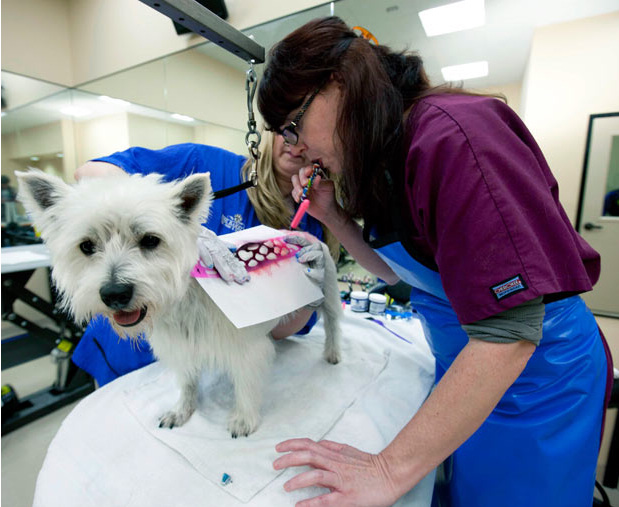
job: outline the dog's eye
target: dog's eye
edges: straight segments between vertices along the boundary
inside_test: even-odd
[[[154,249],[160,244],[160,240],[161,239],[156,236],[152,235],[144,235],[140,241],[140,247],[144,249],[150,250]]]
[[[82,242],[81,242],[79,246],[79,247],[81,251],[84,255],[89,256],[93,255],[95,252],[95,247],[94,243],[90,240],[86,240]]]

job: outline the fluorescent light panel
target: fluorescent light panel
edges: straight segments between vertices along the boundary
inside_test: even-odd
[[[76,117],[80,117],[85,116],[91,114],[91,111],[85,108],[76,106],[69,106],[61,109],[60,110],[61,113],[70,116]]]
[[[488,61],[479,61],[470,63],[445,67],[441,69],[442,74],[445,81],[459,81],[479,77],[483,77],[488,75]]]
[[[123,107],[128,107],[132,104],[131,103],[125,100],[115,98],[103,95],[99,96],[99,100],[106,103],[115,105]]]
[[[485,24],[485,15],[484,0],[465,0],[419,12],[419,16],[423,27],[428,37],[475,28]]]
[[[175,119],[187,122],[192,122],[195,120],[192,117],[175,113],[174,113],[170,115],[172,116],[171,117]]]

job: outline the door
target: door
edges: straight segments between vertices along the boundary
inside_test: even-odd
[[[577,229],[586,241],[601,254],[602,265],[600,278],[593,291],[582,296],[595,314],[619,318],[619,113],[609,113],[590,116],[577,223]]]

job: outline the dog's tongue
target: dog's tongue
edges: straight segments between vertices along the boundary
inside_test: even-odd
[[[134,311],[128,312],[122,310],[114,313],[113,316],[116,322],[120,325],[126,326],[131,325],[138,321],[140,317],[140,309]]]

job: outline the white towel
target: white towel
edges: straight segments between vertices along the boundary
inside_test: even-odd
[[[277,343],[277,358],[272,375],[267,382],[262,409],[263,419],[257,431],[246,438],[232,439],[226,427],[228,414],[233,406],[234,395],[232,385],[225,376],[212,373],[205,375],[201,384],[199,409],[184,426],[172,429],[159,428],[159,418],[166,409],[174,405],[181,392],[172,373],[162,367],[160,373],[150,382],[125,391],[125,403],[142,426],[156,438],[180,454],[202,475],[216,485],[243,502],[247,502],[281,473],[272,469],[272,462],[278,455],[275,450],[276,443],[289,438],[307,437],[317,440],[324,436],[365,387],[372,383],[389,361],[387,350],[379,354],[362,346],[343,345],[341,364],[331,365],[322,358],[322,342],[300,338]],[[226,485],[222,484],[224,473],[233,480]]]
[[[299,468],[288,468],[246,503],[227,493],[225,488],[208,480],[183,456],[153,435],[157,428],[146,430],[127,406],[126,393],[136,393],[146,386],[160,385],[150,409],[158,412],[168,409],[175,400],[174,385],[166,384],[163,366],[155,363],[117,379],[85,398],[66,418],[50,446],[38,478],[33,503],[33,507],[191,507],[198,506],[221,507],[289,507],[301,500],[316,496],[327,490],[308,488],[286,493],[282,484],[303,470]],[[384,369],[365,388],[361,388],[356,400],[343,413],[323,438],[349,444],[367,452],[379,452],[391,441],[421,405],[433,384],[434,360],[424,339],[419,321],[385,321],[385,325],[411,342],[406,343],[376,324],[364,319],[367,315],[346,311],[342,322],[344,362],[336,367],[324,363],[325,368],[347,368],[347,359],[360,358],[369,351],[368,366],[374,367],[386,348],[390,355]],[[396,503],[396,507],[428,507],[431,503],[434,473],[430,474]],[[295,417],[313,418],[316,414],[315,402],[319,403],[319,412],[323,412],[323,400],[312,392],[312,408],[297,390],[295,403],[303,407]],[[294,378],[280,377],[277,365],[268,390],[279,388],[288,397],[295,397]],[[277,454],[271,446],[262,461],[253,458],[245,464],[251,475],[270,468],[272,460]],[[313,358],[321,348],[324,332],[320,320],[301,344],[314,342]],[[301,376],[301,388],[316,386],[301,369],[308,367],[308,358],[303,357],[288,374],[293,377]],[[267,420],[273,397],[268,391],[262,412]],[[285,355],[298,344],[278,343],[278,353]],[[278,442],[289,436],[290,421],[281,421],[287,432],[275,436]],[[292,428],[293,436],[307,437],[302,428]],[[325,379],[318,386],[326,388],[334,383]],[[342,382],[357,381],[348,374]],[[243,480],[234,477],[232,486]],[[322,366],[321,361],[312,360],[312,364]],[[260,436],[260,429],[252,438]]]

